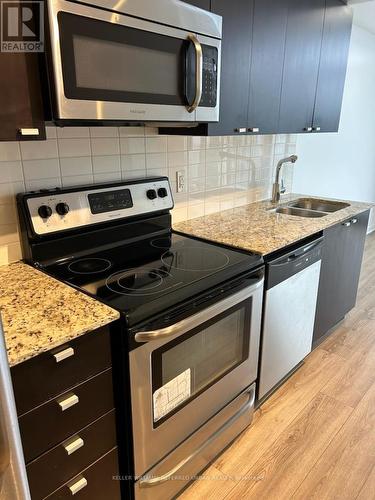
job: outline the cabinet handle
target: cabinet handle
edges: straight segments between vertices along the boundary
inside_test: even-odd
[[[352,226],[351,225],[351,221],[346,221],[348,222],[343,222],[342,225],[346,227]]]
[[[25,136],[38,136],[39,134],[39,129],[37,128],[20,128],[19,131],[20,135]]]
[[[60,351],[53,354],[53,355],[55,359],[56,363],[58,363],[74,355],[75,353],[74,349],[71,346]]]
[[[63,447],[68,455],[72,454],[79,449],[84,446],[84,440],[78,436],[73,436],[75,437],[71,438],[63,443]]]
[[[321,131],[321,127],[317,126],[319,127],[315,127],[314,126],[313,131],[317,131],[317,132]]]
[[[310,132],[314,129],[311,127],[306,127],[305,126],[304,131]]]
[[[88,482],[87,481],[83,476],[80,476],[71,482],[67,485],[72,495],[74,495],[87,486]]]
[[[358,219],[357,218],[353,218],[351,221],[352,224],[356,224],[358,221]]]
[[[235,132],[239,133],[243,133],[247,132],[247,129],[244,127],[240,128],[236,128],[235,131]]]
[[[257,133],[261,131],[260,130],[258,127],[252,127],[254,128],[249,128],[248,131],[253,133]]]
[[[79,397],[73,393],[70,393],[70,394],[63,396],[62,397],[57,399],[57,402],[60,407],[62,411],[64,411],[75,405],[79,403]]]

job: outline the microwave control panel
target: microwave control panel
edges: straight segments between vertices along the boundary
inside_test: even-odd
[[[218,63],[218,51],[216,47],[206,45],[202,45],[203,59],[202,91],[202,97],[200,102],[200,106],[207,107],[215,107],[217,99],[217,85]]]

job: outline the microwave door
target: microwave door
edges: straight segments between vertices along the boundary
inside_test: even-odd
[[[200,100],[202,62],[198,39],[186,31],[79,4],[58,0],[50,0],[48,5],[51,41],[56,121],[73,120],[115,120],[139,122],[150,121],[171,121],[196,122],[196,109]],[[190,103],[186,96],[187,86],[186,71],[187,67],[189,71],[189,81],[194,80],[193,89],[189,87]],[[188,64],[186,56],[192,50],[197,57]]]

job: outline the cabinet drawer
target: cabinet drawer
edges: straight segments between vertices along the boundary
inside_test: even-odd
[[[112,380],[112,370],[108,369],[104,372],[75,387],[29,412],[19,418],[19,423],[23,447],[26,462],[30,461],[72,435],[96,419],[114,408]]]
[[[120,500],[120,481],[112,478],[118,475],[118,467],[117,448],[115,448],[89,467],[83,471],[76,477],[67,483],[48,497],[48,500],[70,500],[75,497],[78,500]],[[80,483],[83,487],[73,496],[70,488],[74,489],[74,485],[78,489]]]
[[[103,371],[111,366],[111,355],[109,329],[105,327],[77,339],[13,367],[11,371],[18,415],[21,415],[67,389]]]
[[[107,452],[116,446],[115,410],[108,413],[80,431],[70,438],[44,454],[27,465],[28,482],[33,500],[41,500],[49,494],[57,489],[88,466],[97,460]]]

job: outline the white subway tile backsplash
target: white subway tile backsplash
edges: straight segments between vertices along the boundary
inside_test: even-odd
[[[126,155],[122,155],[121,158],[121,170],[124,172],[132,171],[137,170],[146,170],[146,158],[144,154],[130,154]]]
[[[112,156],[93,156],[92,160],[93,164],[93,170],[94,174],[114,172],[120,172],[120,155],[114,155]]]
[[[121,172],[119,171],[117,172],[97,173],[96,175],[94,172],[94,183],[105,183],[113,181],[114,182],[119,181],[122,179]]]
[[[63,187],[79,186],[80,185],[91,184],[94,182],[92,174],[87,174],[85,175],[72,175],[64,176],[62,179],[62,183]]]
[[[119,137],[119,131],[117,127],[107,127],[103,126],[105,127],[90,127],[89,131],[90,133],[90,137],[93,138],[110,138]]]
[[[146,140],[146,153],[166,153],[167,149],[167,137],[165,136],[155,136],[153,137],[146,137],[145,142]]]
[[[168,167],[184,166],[188,164],[188,155],[186,151],[184,152],[169,152],[168,155]]]
[[[132,179],[158,175],[169,175],[175,202],[175,207],[172,213],[174,222],[239,206],[270,196],[272,178],[277,161],[284,155],[295,153],[296,135],[263,136],[193,137],[177,136],[159,136],[156,127],[76,127],[58,128],[48,124],[46,141],[0,143],[0,265],[19,259],[21,254],[16,222],[15,193],[27,190],[70,186]],[[182,172],[185,176],[184,192],[176,193],[176,172]],[[286,186],[290,188],[292,183],[293,169],[286,166],[283,174]]]
[[[119,142],[119,138],[108,137],[104,138],[91,138],[91,148],[93,157],[97,156],[112,155],[119,155],[120,151]]]
[[[92,174],[92,156],[87,156],[85,157],[78,157],[60,158],[60,165],[61,173],[62,177],[75,176],[80,176],[85,175]]]
[[[167,141],[168,151],[183,151],[188,149],[187,146],[187,140],[188,138],[184,136],[168,136]]]
[[[0,161],[3,162],[15,161],[20,160],[21,156],[20,155],[20,147],[18,142],[0,142]]]
[[[56,178],[60,176],[60,171],[59,160],[56,158],[47,159],[29,160],[23,160],[23,168],[25,180],[43,179]]]
[[[36,179],[30,180],[26,180],[25,182],[25,186],[27,191],[33,190],[46,189],[52,189],[60,187],[62,187],[62,181],[61,177],[55,177],[57,178]]]
[[[165,153],[150,153],[146,155],[146,161],[147,171],[150,169],[163,169],[167,168],[167,154]]]
[[[57,137],[60,139],[77,138],[88,138],[90,134],[89,132],[89,128],[85,127],[57,127],[56,129],[57,133]]]
[[[26,141],[20,143],[21,153],[22,160],[45,159],[58,158],[57,141],[56,139],[48,139],[44,141]]]
[[[66,138],[58,140],[59,155],[61,158],[68,157],[91,156],[90,138]]]
[[[136,154],[145,153],[145,138],[143,137],[127,137],[125,138],[121,138],[120,141],[120,148],[121,154]]]
[[[22,181],[24,177],[23,176],[23,172],[22,165],[21,161],[0,161],[0,183],[9,183],[13,182]]]

